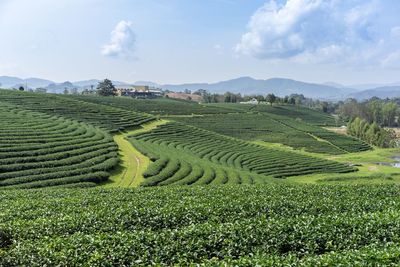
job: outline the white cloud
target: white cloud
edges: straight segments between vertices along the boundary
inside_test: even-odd
[[[382,64],[384,67],[391,68],[396,68],[394,69],[400,68],[400,50],[389,54],[388,56],[383,59]]]
[[[253,14],[248,25],[248,31],[242,35],[240,42],[235,47],[235,51],[240,54],[250,55],[260,59],[277,60],[287,59],[306,62],[331,62],[340,63],[363,64],[367,61],[382,65],[384,60],[396,49],[392,38],[400,36],[400,27],[393,25],[385,25],[382,21],[386,7],[382,5],[380,1],[376,0],[293,0],[281,1],[269,0]]]
[[[125,58],[132,58],[135,51],[136,37],[132,27],[132,22],[122,20],[117,24],[115,28],[111,33],[111,37],[110,42],[102,47],[102,54],[105,56]]]
[[[400,26],[396,26],[392,28],[391,31],[391,37],[395,38],[396,39],[400,39]]]

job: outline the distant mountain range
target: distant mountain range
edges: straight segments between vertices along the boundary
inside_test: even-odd
[[[24,85],[28,84],[28,87],[33,88],[44,87],[48,85],[53,82],[52,81],[43,79],[35,78],[22,79],[17,77],[4,76],[0,76],[0,86],[3,88],[11,88],[17,85]]]
[[[400,97],[400,86],[386,86],[382,87],[379,87],[371,89],[364,90],[354,93],[348,95],[348,97],[350,97],[363,100],[364,99],[369,99],[373,97],[377,97],[382,99],[387,98],[389,98]]]
[[[355,89],[345,88],[339,88],[327,85],[301,82],[289,79],[275,78],[265,80],[259,79],[254,79],[250,77],[243,77],[235,79],[210,84],[206,83],[174,85],[163,85],[162,88],[174,91],[182,91],[186,89],[194,91],[200,88],[211,92],[222,93],[227,91],[249,95],[250,94],[263,94],[272,93],[279,96],[283,96],[293,94],[302,94],[308,97],[329,99],[344,98],[347,94],[355,92]]]
[[[215,93],[223,93],[227,91],[246,95],[255,94],[264,94],[272,93],[281,96],[293,94],[302,94],[308,97],[321,99],[336,100],[346,99],[350,97],[362,100],[370,98],[375,96],[380,98],[393,97],[400,97],[400,83],[395,83],[387,85],[371,84],[369,88],[367,84],[359,85],[347,86],[332,82],[321,84],[304,82],[288,79],[279,78],[265,79],[256,79],[249,77],[241,77],[235,79],[213,83],[162,84],[158,84],[150,81],[138,81],[132,84],[139,85],[146,85],[176,92],[187,90],[195,91],[199,89],[203,89]],[[33,78],[23,79],[16,77],[4,76],[0,76],[0,88],[17,88],[22,86],[34,89],[39,87],[45,88],[52,93],[62,93],[65,88],[69,90],[75,88],[81,90],[97,85],[100,80],[94,79],[81,81],[57,83],[45,79]],[[112,81],[117,86],[129,85],[130,83],[118,81]]]
[[[92,84],[95,88],[100,81],[101,80],[94,79],[81,81],[71,82],[67,81],[65,82],[59,83],[49,80],[37,78],[31,78],[23,79],[16,77],[4,76],[0,76],[0,88],[8,88],[6,89],[18,88],[22,86],[29,89],[43,88],[47,89],[48,92],[53,93],[62,93],[65,89],[69,90],[75,88],[81,91],[82,90],[87,88],[91,88]],[[114,84],[119,86],[124,85],[128,85],[128,83],[124,82],[117,81],[113,81]]]

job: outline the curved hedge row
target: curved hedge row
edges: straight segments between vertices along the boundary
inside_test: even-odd
[[[341,163],[285,151],[270,149],[190,126],[179,123],[168,123],[148,132],[133,136],[130,140],[138,150],[150,158],[153,162],[145,173],[145,186],[176,184],[195,184],[256,183],[270,181],[270,177],[279,178],[317,173],[343,173],[355,171],[356,169]]]
[[[323,128],[290,118],[290,116],[282,116],[271,113],[263,113],[224,114],[190,117],[179,117],[174,119],[191,125],[213,131],[226,135],[247,140],[260,140],[272,143],[279,143],[287,145],[297,149],[304,149],[309,152],[332,154],[332,155],[364,151],[371,149],[369,145],[358,139],[329,131]]]
[[[318,140],[306,132],[296,129],[281,123],[263,114],[249,113],[240,113],[238,114],[224,114],[210,115],[191,117],[178,117],[173,119],[175,120],[201,128],[237,138],[245,140],[259,140],[272,143],[280,143],[298,149],[304,149],[309,152],[331,154],[335,155],[344,153],[346,152],[329,143]]]
[[[134,112],[129,110],[104,105],[81,101],[70,96],[24,92],[8,90],[0,90],[0,101],[3,102],[12,104],[31,111],[40,112],[52,115],[60,116],[92,124],[112,132],[136,127],[149,121],[154,120],[154,117],[146,114]]]
[[[349,153],[366,151],[372,149],[367,143],[359,139],[350,136],[338,134],[327,130],[323,128],[315,126],[305,123],[294,120],[287,117],[269,114],[268,116],[291,128],[310,134],[316,137],[324,140],[344,151]]]
[[[82,96],[73,96],[73,98],[90,103],[102,104],[127,110],[138,112],[142,112],[160,115],[179,115],[202,114],[208,114],[229,113],[236,110],[225,107],[219,107],[199,104],[195,102],[184,100],[162,98],[150,99],[135,99],[131,97],[109,97],[89,96],[84,95]]]
[[[213,162],[199,157],[190,152],[186,149],[178,149],[170,144],[155,142],[146,142],[132,137],[130,140],[139,151],[151,159],[151,163],[143,175],[145,179],[141,186],[148,186],[183,185],[195,185],[222,184],[231,183],[229,184],[245,183],[249,184],[270,182],[272,179],[256,173],[250,173],[244,170],[232,168],[229,166],[223,166],[217,162]]]
[[[118,162],[117,147],[112,138],[107,132],[90,125],[41,113],[23,110],[7,104],[2,103],[0,107],[0,188],[31,188],[77,184],[87,185],[104,181],[110,176],[107,171],[115,167]]]

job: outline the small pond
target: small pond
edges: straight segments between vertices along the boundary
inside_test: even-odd
[[[400,156],[395,156],[391,158],[396,162],[381,162],[377,163],[377,164],[385,166],[392,166],[396,168],[400,168]]]

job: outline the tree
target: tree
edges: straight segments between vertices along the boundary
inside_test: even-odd
[[[262,102],[266,100],[265,99],[263,95],[256,95],[255,98],[256,98],[258,102]]]
[[[241,95],[239,94],[235,94],[231,92],[226,92],[223,97],[224,97],[224,102],[227,103],[235,103],[241,100]]]
[[[375,98],[373,99],[371,99],[369,103],[366,104],[366,107],[369,112],[366,113],[370,113],[369,120],[371,122],[375,122],[379,124],[383,123],[382,122],[382,104],[380,100]]]
[[[25,90],[23,86],[20,86],[18,90],[20,91],[24,91]]]
[[[112,96],[114,95],[115,87],[109,79],[104,79],[103,81],[98,83],[97,88],[97,93],[102,96]]]
[[[63,92],[64,95],[68,95],[69,93],[69,91],[66,87]]]
[[[385,103],[382,108],[383,122],[386,126],[392,127],[394,125],[397,112],[397,106],[395,102],[387,102],[389,103]]]
[[[328,111],[328,109],[329,105],[328,102],[324,101],[320,103],[322,111],[325,113],[329,112]]]
[[[76,88],[72,88],[71,90],[71,94],[76,95],[78,94],[78,89]]]
[[[348,134],[359,138],[372,145],[385,148],[390,147],[396,147],[396,138],[395,134],[393,130],[387,130],[381,127],[375,122],[369,124],[365,119],[361,119],[357,117],[348,124],[347,132]]]
[[[271,107],[273,104],[276,100],[276,96],[273,94],[268,94],[265,99],[269,104],[270,102]]]

